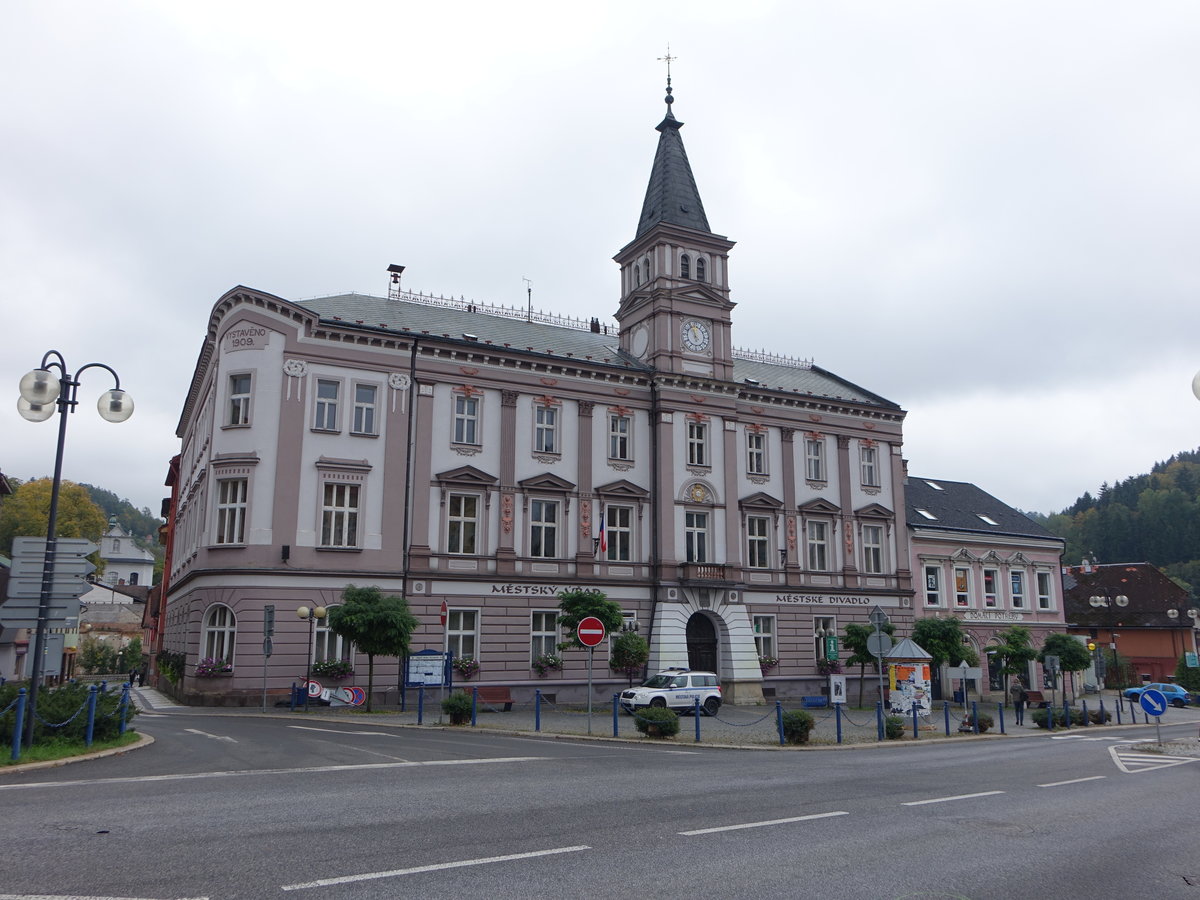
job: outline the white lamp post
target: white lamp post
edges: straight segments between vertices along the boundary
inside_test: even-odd
[[[315,620],[325,620],[327,612],[326,608],[322,606],[317,606],[311,609],[306,606],[299,606],[295,612],[300,619],[308,621],[308,644],[306,652],[305,701],[305,707],[307,708],[309,699],[308,686],[311,679],[311,667],[313,651],[313,633]]]
[[[47,528],[46,548],[33,653],[33,669],[28,698],[26,745],[32,745],[38,688],[44,672],[43,652],[49,615],[55,561],[58,503],[68,414],[75,411],[80,375],[89,368],[102,368],[112,375],[115,386],[101,395],[97,407],[100,416],[108,422],[121,423],[133,414],[133,402],[120,387],[119,377],[113,369],[101,363],[88,363],[70,375],[62,355],[52,349],[44,355],[40,366],[23,376],[19,385],[18,411],[23,418],[33,422],[45,421],[58,412],[59,422],[56,455]]]

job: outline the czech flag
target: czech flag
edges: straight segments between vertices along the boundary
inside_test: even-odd
[[[607,549],[607,539],[604,516],[601,512],[599,528],[599,541],[598,548],[601,553],[606,553]]]

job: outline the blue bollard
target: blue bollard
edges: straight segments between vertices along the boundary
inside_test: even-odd
[[[777,700],[776,705],[777,728],[781,747],[785,744],[785,740],[783,722],[783,715],[781,701]]]
[[[919,739],[918,720],[918,706],[915,702],[912,708],[913,732],[914,739]]]
[[[478,687],[472,687],[471,725],[476,727],[477,719]]]
[[[101,694],[106,693],[107,689],[107,680],[101,680],[99,687],[99,691]]]
[[[837,738],[837,743],[841,744],[843,739],[842,732],[842,726],[841,715],[842,704],[835,704],[835,714]]]
[[[291,686],[290,701],[290,710],[288,711],[294,712],[296,708],[297,686],[294,681]]]
[[[695,742],[699,743],[701,739],[700,732],[700,707],[699,698],[694,698],[694,708],[693,710],[695,726]]]
[[[613,710],[612,714],[613,732],[613,738],[619,737],[619,694],[613,694]]]
[[[85,746],[90,747],[93,742],[94,723],[97,700],[98,695],[96,685],[89,686],[89,692],[87,704],[88,709],[87,714],[87,722],[85,740]]]
[[[973,733],[977,735],[980,733],[979,728],[979,722],[977,705],[977,701],[972,701],[972,727]]]
[[[423,717],[424,685],[420,685],[418,688],[418,701],[417,724],[419,725],[423,724]]]
[[[943,707],[945,722],[945,733],[948,738],[950,735],[950,706],[948,701],[943,701]]]
[[[1000,726],[1000,734],[1006,734],[1004,714],[1004,703],[998,703],[998,718]]]
[[[1063,705],[1064,718],[1065,722],[1064,721],[1065,728],[1070,729],[1071,725],[1070,709],[1068,701],[1064,698]]]
[[[540,689],[535,689],[535,732],[540,732],[540,721],[542,693]]]
[[[885,734],[883,712],[883,705],[882,700],[876,702],[877,734],[877,739],[880,743],[884,740]]]
[[[21,687],[18,692],[16,711],[16,717],[13,735],[13,739],[11,759],[15,761],[19,760],[21,743],[23,732],[24,719],[26,700],[26,688]]]
[[[122,694],[119,704],[120,709],[119,730],[119,734],[122,735],[126,732],[126,713],[129,701],[129,694],[131,683],[127,683],[123,685]]]
[[[1090,725],[1086,700],[1087,699],[1081,700],[1081,707],[1084,727],[1089,727]]]

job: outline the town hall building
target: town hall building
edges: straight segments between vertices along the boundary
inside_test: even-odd
[[[901,456],[904,412],[897,404],[799,358],[812,347],[783,347],[781,356],[736,349],[730,239],[712,230],[687,158],[669,88],[650,179],[632,240],[615,253],[621,298],[613,321],[533,314],[404,291],[396,265],[386,297],[349,294],[295,302],[242,286],[221,296],[212,312],[178,427],[182,450],[173,468],[164,648],[185,662],[175,692],[193,702],[257,703],[264,684],[277,695],[304,676],[308,660],[350,657],[353,651],[323,626],[296,617],[297,607],[336,606],[346,585],[373,586],[405,596],[421,624],[411,648],[445,650],[479,661],[478,683],[504,684],[521,700],[538,688],[573,701],[586,695],[586,655],[566,650],[564,667],[541,678],[532,663],[562,639],[556,622],[559,591],[593,587],[621,605],[627,624],[650,642],[650,670],[683,665],[717,672],[728,703],[816,693],[827,638],[881,608],[904,634],[912,630],[913,595]],[[376,660],[376,689],[395,698],[398,661]],[[276,610],[272,656],[263,657],[264,608]],[[196,664],[205,657],[229,662],[229,670],[198,678]],[[595,696],[608,698],[626,678],[603,671]],[[352,659],[365,686],[365,658]]]

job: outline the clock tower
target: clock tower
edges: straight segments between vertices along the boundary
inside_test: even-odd
[[[657,127],[660,136],[635,238],[613,257],[621,268],[621,301],[615,317],[620,325],[620,345],[623,350],[660,371],[726,380],[732,379],[730,316],[734,303],[729,300],[728,253],[735,243],[711,231],[680,135],[682,124],[672,113],[673,96],[668,75],[665,117]]]

